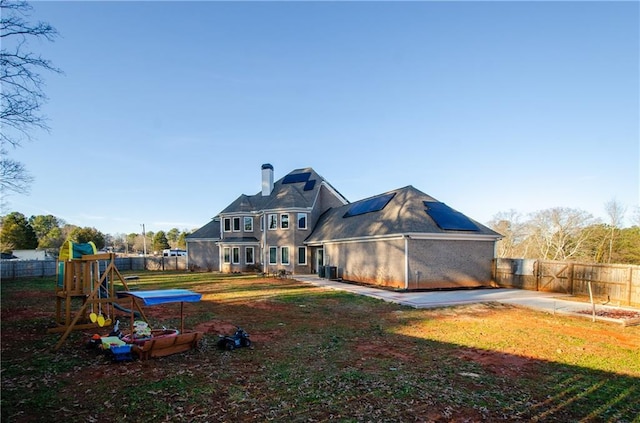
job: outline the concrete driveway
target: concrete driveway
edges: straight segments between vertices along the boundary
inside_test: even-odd
[[[517,305],[553,313],[563,313],[592,318],[591,312],[592,308],[590,303],[572,300],[572,296],[568,294],[550,293],[517,289],[493,288],[436,291],[416,292],[398,292],[325,279],[320,278],[314,275],[295,275],[294,279],[327,288],[351,292],[356,294],[369,296],[386,301],[416,308],[433,308],[475,303],[496,302]],[[596,310],[611,309],[619,310],[623,308],[607,306],[596,303]],[[622,320],[604,317],[596,317],[600,320],[620,322]],[[637,309],[626,308],[625,310],[638,311]]]

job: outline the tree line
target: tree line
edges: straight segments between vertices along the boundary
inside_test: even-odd
[[[145,252],[153,254],[169,248],[182,249],[186,248],[186,238],[191,232],[185,230],[181,231],[177,228],[173,228],[167,231],[147,231],[144,235],[137,233],[111,235],[103,233],[92,227],[81,227],[66,223],[63,219],[50,215],[40,215],[27,217],[20,212],[12,212],[0,218],[0,252],[10,254],[15,250],[23,250],[39,249],[47,251],[56,256],[65,241],[81,243],[93,242],[98,250],[107,250],[121,254],[140,254]]]
[[[627,210],[614,200],[604,204],[608,218],[606,222],[594,218],[588,213],[579,209],[557,207],[540,211],[524,216],[514,210],[496,215],[487,225],[504,237],[497,243],[496,256],[503,258],[527,258],[564,261],[577,261],[593,263],[615,263],[640,265],[640,208],[636,209],[632,219],[633,227],[621,227]]]

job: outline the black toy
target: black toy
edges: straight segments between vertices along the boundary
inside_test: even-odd
[[[237,327],[236,331],[232,336],[226,335],[219,335],[219,339],[217,345],[221,348],[230,351],[240,347],[251,347],[251,341],[249,338],[249,334],[242,329],[241,327]]]

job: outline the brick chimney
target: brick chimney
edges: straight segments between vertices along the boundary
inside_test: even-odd
[[[269,196],[273,190],[274,184],[274,175],[273,166],[267,163],[262,165],[262,196]]]

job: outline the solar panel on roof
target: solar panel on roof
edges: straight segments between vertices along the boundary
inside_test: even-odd
[[[316,181],[315,179],[313,180],[309,180],[306,182],[303,190],[306,191],[314,190],[313,189],[315,185]]]
[[[343,216],[343,218],[355,216],[378,211],[382,210],[395,195],[395,193],[381,195],[365,200],[354,203],[349,209]]]
[[[440,202],[434,202],[424,201],[424,205],[427,207],[426,212],[435,222],[441,229],[446,230],[478,231],[479,229],[470,219],[461,213]]]
[[[304,182],[308,181],[309,178],[311,174],[310,172],[302,172],[304,173],[300,173],[290,174],[286,175],[281,183],[286,184]]]

